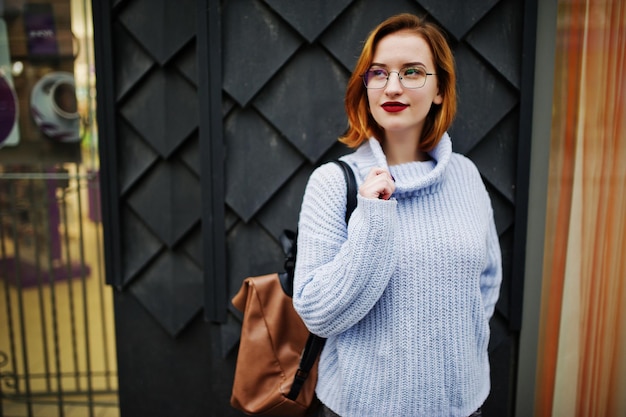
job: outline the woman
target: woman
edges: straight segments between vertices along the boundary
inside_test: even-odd
[[[342,158],[350,164],[359,182],[357,206],[346,226],[344,216],[346,203],[345,182],[337,164],[324,164],[313,172],[307,185],[299,218],[298,260],[295,273],[294,306],[311,332],[328,339],[320,358],[316,392],[322,404],[322,416],[360,417],[459,416],[480,415],[479,409],[490,391],[488,352],[489,324],[499,293],[501,278],[501,254],[490,201],[477,169],[467,158],[452,152],[448,130],[456,111],[454,59],[444,36],[434,25],[407,13],[389,18],[374,29],[367,40],[347,88],[345,103],[350,125],[341,141],[357,151]]]

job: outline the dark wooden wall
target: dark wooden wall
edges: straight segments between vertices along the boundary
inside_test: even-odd
[[[335,140],[347,127],[342,103],[345,85],[368,31],[389,15],[406,11],[427,16],[447,30],[457,61],[460,107],[451,133],[455,151],[468,155],[479,167],[493,200],[504,259],[504,284],[491,329],[492,394],[485,407],[485,416],[512,416],[524,255],[529,133],[536,0],[416,1],[333,0],[314,2],[267,0],[125,0],[93,1],[98,89],[98,114],[107,279],[115,288],[116,327],[122,416],[238,416],[228,405],[240,323],[228,303],[244,277],[279,270],[283,261],[277,239],[284,228],[295,228],[305,182],[316,164],[348,151]]]

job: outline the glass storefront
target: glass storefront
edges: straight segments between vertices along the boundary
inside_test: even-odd
[[[0,298],[0,415],[91,415],[117,416],[117,378],[111,290],[104,282],[98,172],[97,129],[95,113],[95,75],[91,2],[84,0],[0,0]]]

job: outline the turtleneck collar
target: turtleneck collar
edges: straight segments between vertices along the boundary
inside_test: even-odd
[[[448,134],[444,133],[438,144],[429,154],[432,159],[428,161],[419,161],[389,166],[387,160],[380,143],[376,138],[372,137],[355,152],[354,162],[361,178],[365,178],[371,169],[376,166],[388,169],[396,181],[396,190],[392,197],[401,198],[424,194],[435,193],[441,186],[446,168],[449,162],[452,152],[452,143]]]

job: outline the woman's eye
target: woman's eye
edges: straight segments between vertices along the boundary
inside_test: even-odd
[[[387,76],[387,74],[385,70],[381,69],[371,69],[370,72],[371,76],[377,78],[386,78]]]
[[[405,68],[403,72],[403,76],[406,77],[412,77],[417,78],[425,76],[425,72],[423,69],[419,68]]]

